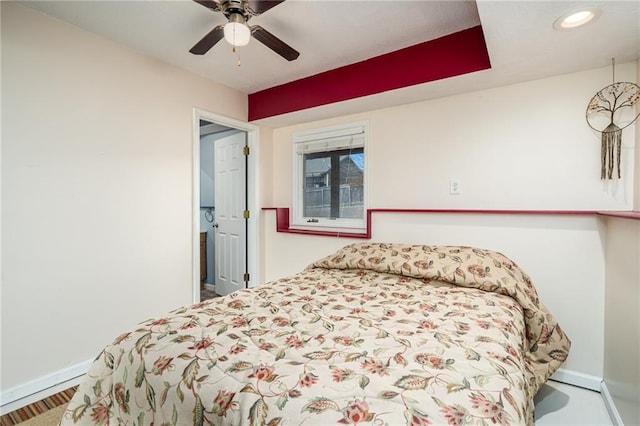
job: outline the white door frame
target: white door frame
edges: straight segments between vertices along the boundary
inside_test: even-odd
[[[260,282],[259,271],[259,228],[260,218],[258,177],[259,153],[259,127],[251,124],[195,108],[193,110],[192,173],[192,284],[194,303],[198,303],[200,299],[200,266],[198,261],[199,257],[200,244],[199,240],[200,236],[200,128],[199,123],[201,119],[247,132],[247,144],[250,150],[247,164],[248,208],[249,212],[247,241],[248,247],[248,271],[250,275],[249,288]]]

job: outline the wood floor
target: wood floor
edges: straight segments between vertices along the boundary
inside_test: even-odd
[[[47,411],[69,402],[75,393],[77,386],[71,388],[60,392],[42,400],[33,403],[6,414],[0,417],[0,426],[10,426],[18,424],[35,417]]]
[[[217,297],[221,297],[213,291],[212,291],[205,288],[200,290],[200,299],[201,303],[202,301]]]

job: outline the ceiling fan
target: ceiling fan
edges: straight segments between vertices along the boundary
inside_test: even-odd
[[[250,18],[265,12],[283,2],[285,0],[193,0],[197,3],[215,12],[222,12],[228,19],[227,24],[219,25],[214,28],[189,50],[193,54],[200,55],[204,54],[223,38],[234,47],[247,45],[252,36],[288,61],[292,61],[298,58],[300,53],[259,25],[248,26],[247,23]]]

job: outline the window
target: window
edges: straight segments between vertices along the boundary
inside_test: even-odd
[[[295,133],[293,137],[294,144],[294,197],[292,225],[299,228],[348,228],[357,232],[365,229],[366,200],[366,159],[365,152],[367,136],[367,123],[353,123],[342,126]]]

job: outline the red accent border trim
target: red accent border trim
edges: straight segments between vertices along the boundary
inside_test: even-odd
[[[365,60],[260,91],[248,95],[248,120],[251,121],[370,95],[492,68],[481,25],[439,38]]]
[[[640,211],[599,211],[597,214],[602,216],[622,218],[630,219],[635,220],[640,220]]]
[[[367,220],[367,233],[331,232],[313,230],[306,230],[290,228],[289,213],[289,208],[264,208],[262,210],[276,210],[276,231],[278,232],[298,234],[321,236],[349,238],[370,239],[369,224],[369,220]]]
[[[467,214],[494,214],[517,215],[569,215],[592,216],[599,215],[630,218],[640,220],[640,212],[603,212],[583,210],[485,210],[461,209],[368,209],[366,221],[366,233],[360,233],[326,232],[322,231],[310,230],[291,229],[289,219],[289,208],[266,207],[261,210],[276,210],[276,228],[277,232],[322,236],[364,239],[371,239],[372,231],[372,213],[404,213]]]

